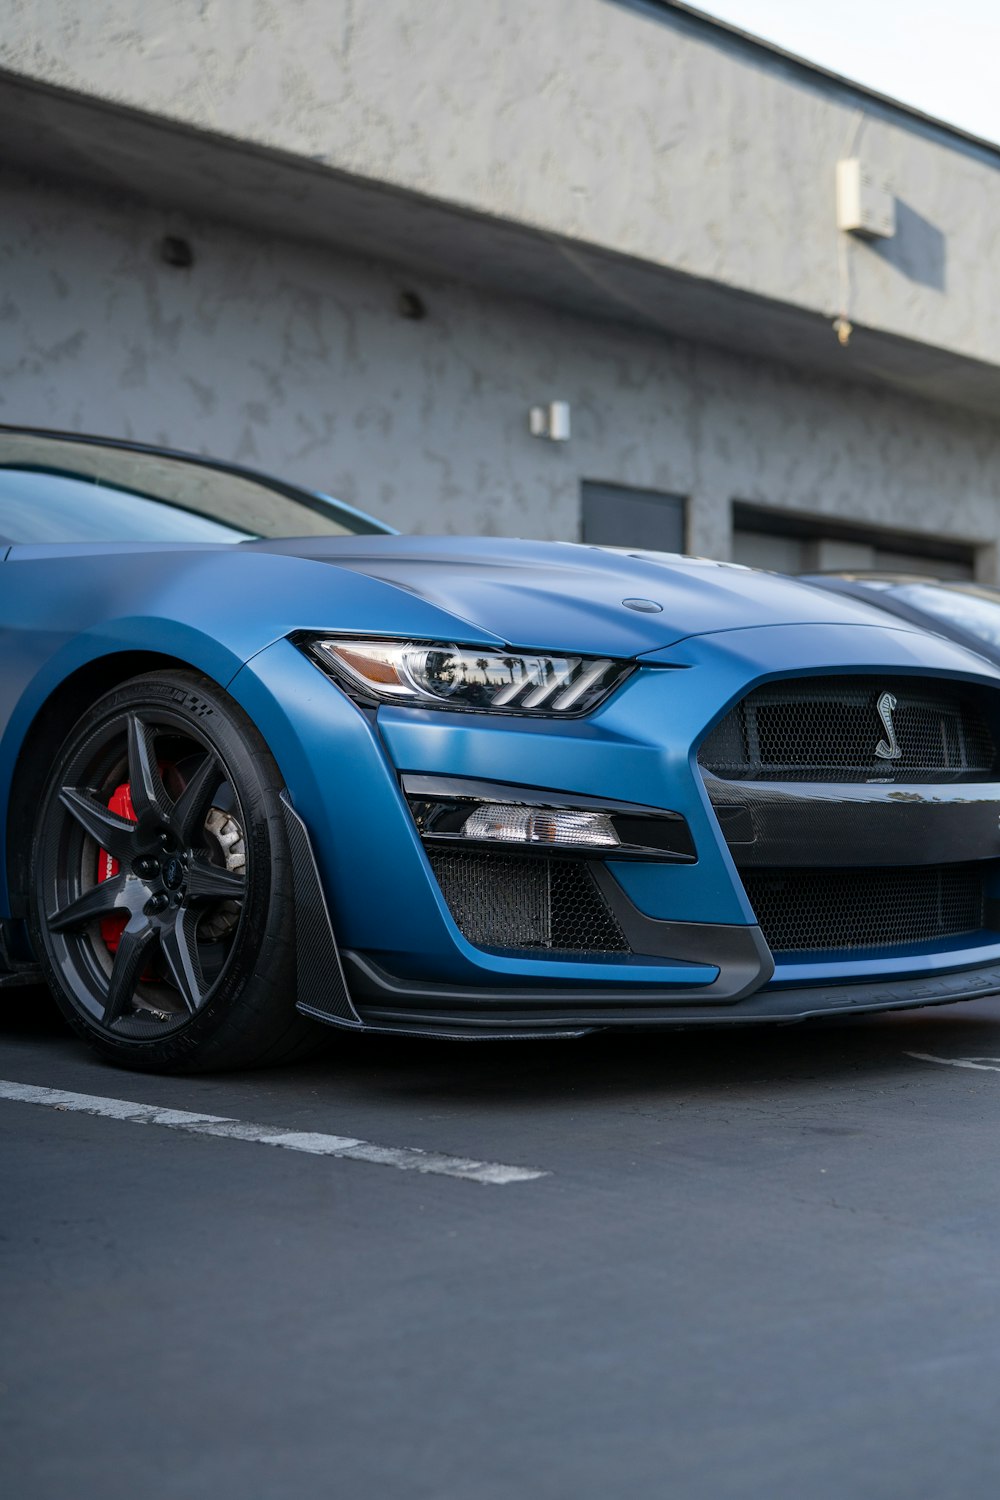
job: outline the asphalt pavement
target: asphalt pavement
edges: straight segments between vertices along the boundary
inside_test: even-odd
[[[106,1068],[66,1032],[46,996],[10,992],[0,1001],[0,1080],[62,1093],[0,1100],[0,1487],[13,1500],[185,1500],[332,1495],[359,1500],[594,1500],[622,1497],[911,1500],[994,1496],[1000,1488],[1000,1002],[781,1030],[594,1038],[572,1043],[466,1044],[345,1037],[321,1061],[291,1070],[200,1079],[153,1078]],[[148,1109],[87,1114],[79,1095],[177,1111],[151,1124]],[[522,1175],[454,1175],[452,1162],[524,1168]]]

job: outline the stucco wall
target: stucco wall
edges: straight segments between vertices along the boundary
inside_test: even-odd
[[[735,498],[931,533],[994,541],[1000,534],[1000,436],[992,422],[891,394],[805,377],[799,372],[490,295],[275,238],[164,214],[123,199],[0,174],[0,420],[129,436],[246,461],[331,491],[406,529],[577,538],[580,479],[612,481],[692,496],[692,550],[725,557],[730,546],[729,504]],[[549,444],[527,434],[527,407],[557,397],[572,403],[573,436],[567,444]],[[190,270],[171,269],[157,257],[160,239],[165,232],[188,235],[196,258]],[[422,322],[399,316],[398,292],[415,285],[429,309]]]
[[[242,0],[6,0],[0,38],[0,67],[329,163],[343,169],[829,315],[839,310],[842,295],[834,214],[834,167],[839,156],[857,149],[896,180],[899,235],[884,245],[845,242],[851,315],[857,323],[995,364],[1000,363],[1000,300],[995,295],[995,262],[1000,243],[1000,160],[770,55],[674,16],[657,19],[604,0]]]

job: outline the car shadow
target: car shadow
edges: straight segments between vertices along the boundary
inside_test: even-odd
[[[244,1094],[258,1083],[270,1104],[310,1094],[373,1104],[391,1102],[407,1107],[447,1106],[465,1108],[536,1105],[557,1108],[642,1095],[713,1097],[732,1091],[792,1094],[821,1085],[845,1085],[850,1081],[885,1082],[913,1076],[912,1051],[955,1057],[1000,1055],[1000,998],[960,1005],[780,1026],[723,1027],[701,1031],[597,1032],[576,1040],[504,1041],[457,1041],[330,1032],[324,1052],[307,1062],[269,1070],[195,1076],[186,1082],[211,1081],[215,1092],[225,1094],[227,1081]],[[104,1068],[71,1032],[46,989],[7,990],[0,998],[0,1075],[16,1066],[18,1055],[93,1066],[109,1079],[126,1072]],[[123,1092],[107,1084],[101,1091]]]
[[[33,985],[0,991],[0,1041],[10,1038],[41,1041],[50,1038],[70,1038],[71,1032],[61,1015],[51,994],[46,987]]]
[[[344,1036],[308,1071],[314,1087],[347,1088],[354,1094],[425,1105],[433,1101],[475,1109],[476,1105],[573,1104],[650,1093],[716,1096],[725,1090],[814,1091],[817,1083],[842,1084],[863,1074],[868,1081],[913,1077],[912,1051],[960,1057],[1000,1054],[1000,1000],[965,1005],[807,1023],[787,1027],[761,1026],[678,1032],[596,1033],[577,1040],[522,1042],[445,1042],[427,1039]]]

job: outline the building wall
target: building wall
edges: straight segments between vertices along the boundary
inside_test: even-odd
[[[508,534],[573,540],[579,536],[581,480],[598,480],[690,496],[690,550],[725,557],[731,545],[730,503],[737,500],[992,544],[1000,534],[1000,434],[989,420],[891,393],[804,376],[802,372],[510,299],[216,223],[192,221],[124,199],[7,173],[0,176],[0,422],[42,425],[136,438],[237,459],[330,491],[407,530]],[[559,398],[572,403],[572,439],[557,445],[528,435],[529,405]],[[166,233],[186,235],[196,256],[189,270],[166,266],[157,252]],[[398,296],[416,289],[428,311],[419,322],[400,316]]]
[[[995,297],[995,257],[1000,245],[1000,153],[973,145],[810,70],[673,11],[594,0],[236,0],[6,0],[0,38],[0,68],[284,151],[364,177],[830,317],[844,307],[856,324],[1000,366],[1000,300]],[[895,240],[870,245],[837,235],[833,178],[838,158],[857,151],[894,178],[899,226]]]

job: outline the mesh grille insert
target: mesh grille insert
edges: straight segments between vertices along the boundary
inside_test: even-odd
[[[911,867],[853,870],[777,870],[747,873],[741,877],[768,946],[778,951],[878,948],[925,942],[979,930],[984,926],[984,877],[981,865],[949,865],[936,867]]]
[[[724,779],[842,781],[923,781],[991,778],[997,752],[974,691],[925,679],[888,679],[881,677],[801,679],[758,688],[733,709],[706,740],[698,756],[703,768]],[[889,713],[899,753],[894,759],[875,755],[878,745],[891,749],[878,705],[885,693],[896,700]]]
[[[473,850],[427,849],[428,857],[459,930],[475,946],[595,953],[628,952],[630,947],[585,863],[581,861],[522,857]]]

